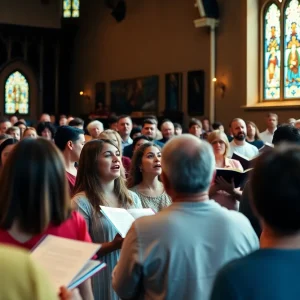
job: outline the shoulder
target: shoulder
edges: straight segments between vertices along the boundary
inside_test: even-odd
[[[141,201],[139,197],[134,191],[130,190],[129,189],[129,193],[134,203],[133,206],[137,208],[142,208]],[[133,188],[134,190],[134,187]]]
[[[86,196],[85,192],[81,192],[76,194],[72,197],[71,201],[74,202],[78,203],[76,204],[88,202],[87,196]]]
[[[91,206],[87,197],[85,193],[84,192],[80,192],[72,197],[71,202],[72,200],[72,207],[75,208],[79,208],[86,211],[91,211]]]
[[[84,225],[84,228],[86,223],[83,217],[80,213],[76,211],[72,211],[69,221],[79,227],[83,227],[81,226]]]
[[[229,142],[230,147],[236,147],[236,143],[235,145],[233,138],[230,143]]]
[[[237,169],[243,170],[243,168],[241,164],[238,160],[227,158],[226,159],[226,165],[228,164],[229,166],[234,168]]]
[[[264,260],[264,255],[262,255],[261,256],[262,252],[261,250],[257,250],[241,258],[236,259],[232,261],[227,264],[222,268],[221,269],[218,275],[218,279],[224,277],[229,278],[231,277],[237,279],[242,277],[239,276],[244,275],[248,272],[251,273],[250,269],[254,269],[257,270],[257,265],[258,261]]]
[[[234,244],[239,248],[241,247],[249,252],[249,250],[253,251],[259,248],[259,241],[257,235],[254,230],[248,218],[244,215],[242,213],[230,210],[226,210],[226,221],[224,220],[223,226],[228,229],[228,238],[234,241]]]
[[[133,144],[131,144],[129,145],[124,147],[123,151],[123,155],[129,158],[131,158],[133,154]]]
[[[129,157],[123,156],[122,157],[122,163],[125,168],[125,169],[130,167],[131,163],[131,159]]]
[[[228,231],[230,236],[235,237],[239,239],[239,233],[249,238],[249,239],[253,239],[258,242],[257,237],[251,225],[249,220],[241,213],[236,211],[225,209],[227,208],[222,207],[216,203],[219,207],[215,209],[215,215],[219,220],[220,225],[225,227],[229,229]]]
[[[124,147],[124,151],[131,151],[133,148],[133,144],[129,144],[131,145],[128,145]]]
[[[269,132],[266,130],[262,132],[260,132],[260,135],[265,135]]]
[[[246,144],[245,144],[248,149],[250,149],[256,153],[258,153],[259,152],[257,147],[247,142]]]
[[[130,158],[126,156],[122,156],[122,162],[125,163],[130,164],[131,160]]]
[[[162,143],[162,142],[158,140],[154,140],[154,144],[155,144],[161,147],[162,149],[164,145],[164,143]]]
[[[244,215],[239,212],[231,210],[221,207],[221,210],[219,210],[219,214],[230,224],[234,226],[238,224],[240,224],[243,226],[248,227],[250,228],[251,226],[248,220]]]
[[[10,299],[14,298],[23,299],[57,299],[56,293],[47,279],[48,279],[43,270],[38,267],[32,259],[28,252],[20,249],[4,246],[0,246],[0,252],[1,260],[0,265],[1,271],[5,276],[7,285],[1,289],[1,295],[3,299]],[[18,273],[14,271],[18,269]],[[33,290],[33,282],[35,287]]]

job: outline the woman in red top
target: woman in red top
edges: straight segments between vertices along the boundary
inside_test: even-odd
[[[87,229],[85,221],[78,212],[71,212],[69,194],[62,155],[52,142],[42,139],[24,139],[16,145],[14,149],[10,154],[4,167],[1,171],[0,180],[1,195],[0,200],[0,243],[4,243],[24,248],[30,250],[35,247],[44,235],[50,234],[66,238],[83,241],[91,242]],[[80,293],[83,299],[93,299],[90,279],[79,286]]]

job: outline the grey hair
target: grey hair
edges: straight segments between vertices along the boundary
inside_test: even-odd
[[[207,191],[211,183],[215,167],[215,159],[212,148],[210,144],[191,135],[185,134],[181,136],[175,137],[164,146],[162,153],[162,166],[164,174],[167,178],[173,190],[178,193],[188,194],[199,193]]]
[[[103,123],[97,120],[91,122],[87,125],[87,129],[89,133],[91,128],[92,127],[96,125],[100,126],[102,128],[102,132],[104,130]]]

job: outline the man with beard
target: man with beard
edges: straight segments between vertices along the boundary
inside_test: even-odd
[[[247,131],[245,121],[239,118],[236,118],[231,121],[231,125],[230,128],[233,136],[233,140],[230,142],[229,157],[231,157],[233,153],[234,152],[235,152],[249,159],[251,159],[255,156],[259,154],[258,148],[246,142]]]

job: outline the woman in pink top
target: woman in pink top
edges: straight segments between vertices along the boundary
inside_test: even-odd
[[[92,242],[87,230],[86,222],[79,213],[71,211],[71,200],[70,202],[67,180],[65,174],[63,158],[60,152],[53,143],[45,139],[22,139],[15,147],[10,154],[6,163],[1,171],[0,178],[0,187],[1,191],[0,204],[0,243],[7,244],[29,250],[33,249],[45,235],[50,234],[61,237],[88,242]],[[93,296],[90,281],[90,279],[78,286],[83,300],[92,300]]]
[[[229,183],[222,178],[218,176],[212,184],[209,192],[210,198],[214,200],[220,204],[220,205],[233,210],[238,210],[239,206],[239,200],[242,194],[239,188],[235,188],[233,183]],[[212,145],[215,157],[216,164],[216,168],[220,168],[237,169],[243,171],[243,168],[239,161],[227,158],[227,154],[230,146],[228,139],[225,133],[221,131],[217,130],[211,133],[208,137],[208,142]]]

